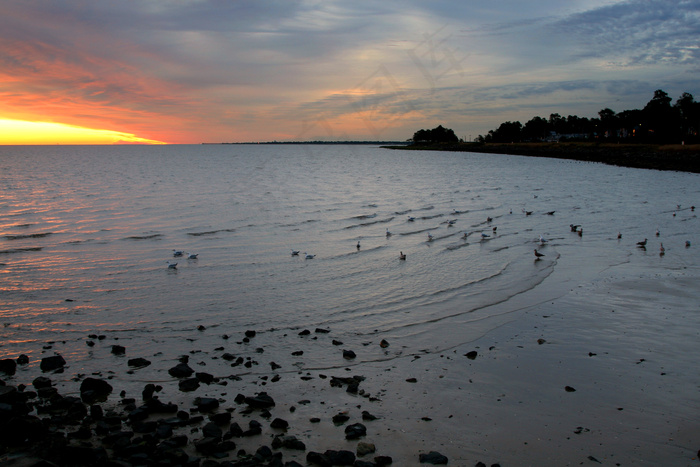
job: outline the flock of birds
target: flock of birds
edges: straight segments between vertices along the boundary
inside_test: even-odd
[[[180,258],[185,257],[189,260],[194,260],[198,259],[198,254],[192,253],[187,253],[183,251],[173,249],[173,258]],[[165,261],[168,265],[168,269],[177,269],[178,262]]]
[[[191,253],[187,253],[181,250],[177,250],[173,249],[173,257],[178,258],[186,257],[189,260],[196,260],[199,254]],[[577,224],[570,224],[570,231],[582,236],[583,232],[582,226]],[[646,250],[648,239],[646,238],[642,241],[637,242],[637,247]],[[534,253],[536,261],[546,256],[535,248]],[[540,234],[539,241],[540,246],[545,246],[549,241]],[[178,264],[177,262],[166,261],[169,269],[176,269]],[[315,258],[316,255],[305,252],[301,254],[307,260]],[[482,231],[480,234],[482,240],[488,239],[492,236]],[[447,219],[447,227],[451,227],[458,221],[455,219],[451,220]],[[300,250],[291,249],[291,256],[300,256]],[[660,254],[662,257],[665,253],[664,243],[660,243]],[[406,261],[406,254],[401,251],[399,254],[399,260]],[[427,234],[427,241],[431,242],[435,239],[429,231]],[[362,248],[359,239],[355,247],[358,251]],[[408,222],[413,222],[417,219],[413,216],[408,216]],[[392,232],[387,229],[385,234],[387,238],[393,235]],[[461,238],[467,239],[470,232],[464,232]],[[532,215],[533,211],[527,211],[523,210],[526,216]],[[685,247],[687,248],[691,246],[691,242],[686,240]],[[497,230],[497,226],[493,226],[491,231],[495,234]],[[554,215],[555,211],[548,211],[546,215]],[[487,223],[491,223],[493,219],[487,216]],[[660,232],[657,228],[655,236],[660,237]],[[621,239],[622,235],[619,231],[616,239]],[[691,206],[691,211],[695,211],[695,206]],[[459,211],[454,211],[453,214],[459,214]],[[680,204],[676,207],[680,210]],[[675,218],[676,213],[672,214]],[[510,214],[513,214],[511,209]]]

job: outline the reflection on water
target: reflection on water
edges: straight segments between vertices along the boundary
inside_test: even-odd
[[[90,332],[107,332],[151,352],[166,345],[173,352],[188,350],[193,329],[202,324],[217,331],[196,335],[201,344],[248,328],[278,332],[317,327],[332,328],[337,337],[362,340],[371,335],[390,336],[412,346],[429,333],[435,347],[452,345],[444,339],[460,339],[454,318],[462,315],[485,320],[479,311],[541,285],[556,267],[559,255],[579,255],[581,263],[602,270],[621,261],[658,262],[658,255],[636,251],[635,243],[661,227],[666,250],[663,267],[680,268],[695,264],[695,251],[682,248],[686,239],[693,242],[698,220],[692,208],[700,188],[697,175],[629,169],[559,160],[456,153],[404,152],[357,146],[205,146],[127,147],[1,147],[0,206],[0,308],[2,353],[8,356],[34,352],[46,341],[65,341],[61,351],[83,360],[89,355],[84,342]],[[173,249],[199,254],[198,259],[172,258]],[[585,226],[582,237],[570,232],[571,222]],[[545,256],[535,263],[532,249],[540,247]],[[442,325],[448,338],[434,337]],[[537,244],[541,234],[549,240],[545,247]],[[167,260],[178,261],[177,269],[168,269]],[[321,351],[308,361],[323,362]],[[399,261],[399,252],[407,253],[407,261]]]

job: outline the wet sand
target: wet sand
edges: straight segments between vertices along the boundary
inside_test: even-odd
[[[642,267],[634,260],[600,271],[582,255],[562,252],[554,273],[538,287],[479,313],[490,318],[477,320],[472,314],[461,315],[440,323],[441,332],[430,336],[435,345],[421,349],[389,340],[383,349],[379,339],[348,344],[360,357],[337,365],[337,353],[330,355],[328,368],[295,370],[303,356],[276,355],[269,350],[256,354],[251,347],[264,346],[265,336],[275,339],[299,339],[299,350],[333,336],[311,332],[307,341],[292,333],[263,332],[243,343],[243,331],[225,343],[226,348],[246,348],[256,365],[230,369],[213,351],[193,352],[189,363],[197,371],[212,372],[218,380],[187,393],[178,389],[178,379],[168,377],[164,371],[178,363],[168,354],[146,356],[153,365],[125,374],[123,361],[111,369],[68,366],[64,374],[46,373],[63,395],[79,396],[79,381],[90,375],[106,378],[115,389],[102,407],[122,417],[121,431],[133,430],[123,398],[134,398],[136,407],[142,404],[139,387],[150,380],[164,387],[155,394],[164,403],[172,402],[196,417],[195,398],[214,397],[221,403],[215,412],[228,412],[245,431],[252,419],[262,424],[262,434],[233,439],[237,448],[213,457],[195,449],[210,414],[205,412],[203,421],[174,429],[189,439],[184,451],[200,461],[191,465],[240,462],[261,446],[272,446],[274,436],[291,435],[305,443],[305,451],[280,448],[283,461],[307,465],[308,453],[342,449],[356,453],[359,443],[372,443],[377,451],[357,458],[370,463],[377,456],[391,456],[394,465],[419,465],[419,454],[437,451],[448,458],[448,465],[580,465],[697,465],[700,434],[697,349],[700,333],[700,273],[691,265],[669,268],[658,258],[659,268]],[[6,445],[0,459],[5,465],[33,465],[37,459],[51,457],[40,444],[19,448]],[[235,400],[237,395],[253,396],[265,390],[276,402],[267,415]],[[42,373],[35,366],[3,379],[10,385],[31,380]],[[332,377],[347,378],[361,375],[358,393],[347,392],[347,385],[331,386]],[[345,427],[355,423],[363,423],[368,433],[357,440],[346,440]],[[94,421],[88,418],[83,422],[93,429],[91,439],[70,441],[101,446],[104,438],[94,433]],[[276,417],[289,422],[287,430],[269,427]],[[457,336],[460,344],[446,349],[440,345]],[[333,417],[343,412],[349,417],[345,423],[334,423]],[[106,446],[110,459],[119,458],[110,444]],[[80,424],[73,424],[60,430],[73,433]],[[173,415],[151,415],[150,420],[162,420]],[[129,358],[137,357],[138,349],[128,348]],[[376,357],[359,364],[369,352]],[[364,419],[363,410],[377,419]],[[271,369],[272,360],[282,367]],[[152,436],[138,433],[133,438]]]

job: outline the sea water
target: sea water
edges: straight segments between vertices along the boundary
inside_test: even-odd
[[[27,354],[35,367],[41,357],[59,353],[76,369],[95,370],[114,365],[108,346],[90,346],[98,335],[107,343],[125,345],[129,357],[175,356],[195,352],[224,351],[248,329],[258,332],[250,349],[284,356],[303,347],[305,355],[294,364],[298,369],[337,367],[347,364],[325,346],[287,338],[305,330],[327,330],[337,344],[355,348],[385,339],[402,352],[442,351],[500,324],[484,310],[538,287],[544,287],[563,255],[579,257],[569,275],[594,274],[622,262],[637,262],[640,268],[678,269],[697,266],[698,220],[693,205],[700,204],[700,177],[695,174],[614,167],[602,164],[518,156],[385,149],[369,145],[176,145],[168,146],[0,146],[0,355],[5,359]],[[358,362],[386,358],[386,354],[358,352]],[[174,250],[197,254],[197,258],[173,257]],[[570,224],[582,225],[582,235],[571,231]],[[635,244],[648,238],[646,250]],[[534,249],[546,255],[537,261]]]

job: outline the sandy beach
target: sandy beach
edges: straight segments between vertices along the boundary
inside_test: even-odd
[[[630,261],[600,272],[582,256],[562,252],[554,274],[537,288],[485,310],[483,321],[475,315],[464,315],[441,322],[441,330],[460,335],[461,344],[443,349],[439,334],[431,348],[398,348],[388,340],[376,359],[359,364],[348,358],[347,365],[297,371],[288,356],[263,353],[250,371],[236,371],[237,377],[214,373],[216,380],[188,393],[178,389],[178,378],[163,378],[163,370],[178,362],[146,355],[162,389],[154,394],[164,403],[173,403],[195,420],[197,397],[214,397],[220,404],[212,413],[230,412],[233,420],[219,427],[225,435],[234,421],[246,430],[253,419],[261,423],[261,434],[233,438],[235,449],[207,454],[197,447],[210,413],[197,422],[174,428],[174,436],[185,434],[190,465],[279,465],[295,461],[302,465],[320,465],[306,460],[309,453],[346,450],[356,454],[361,442],[374,446],[375,451],[356,458],[374,466],[376,456],[389,456],[395,465],[420,465],[419,455],[435,451],[445,456],[449,466],[491,465],[696,465],[700,424],[695,414],[700,403],[696,357],[699,324],[697,270],[691,267],[648,269]],[[139,407],[143,402],[135,382],[122,372],[124,358],[115,355],[115,371],[92,369],[97,377],[105,377],[115,389],[102,404],[105,413],[113,412],[122,419],[118,432],[130,432],[135,428],[123,399]],[[47,451],[45,438],[31,445],[3,446],[2,462],[6,465],[33,465],[41,458],[67,466],[55,452]],[[282,455],[282,464],[246,460],[262,446],[274,446],[274,436],[293,436],[304,444],[305,450],[276,448]],[[64,373],[42,373],[54,381],[60,395],[80,397],[80,371],[69,364]],[[69,444],[105,447],[106,457],[117,462],[138,464],[139,456],[130,459],[100,436],[92,434],[88,439],[71,439]],[[275,400],[268,414],[235,400],[238,395],[252,396],[264,391]],[[58,432],[74,433],[82,425],[95,429],[96,420],[89,418],[54,428]],[[333,388],[332,379],[360,376],[357,393],[348,392],[346,384]],[[27,382],[42,374],[35,364],[7,380]],[[366,435],[346,440],[345,428],[358,422],[366,427]],[[276,331],[258,334],[240,345],[250,347]],[[307,345],[333,336],[311,332]],[[289,422],[286,429],[271,428],[271,421],[278,418]],[[194,356],[196,361],[219,360],[206,352]],[[172,419],[174,414],[151,414],[147,420]],[[381,347],[378,341],[355,344],[368,348]],[[155,437],[153,433],[135,433],[130,439]],[[274,338],[301,339],[298,335],[287,333]],[[333,422],[336,415],[347,414],[347,422]],[[277,361],[281,368],[272,370],[268,362]],[[96,345],[110,346],[109,337]]]

